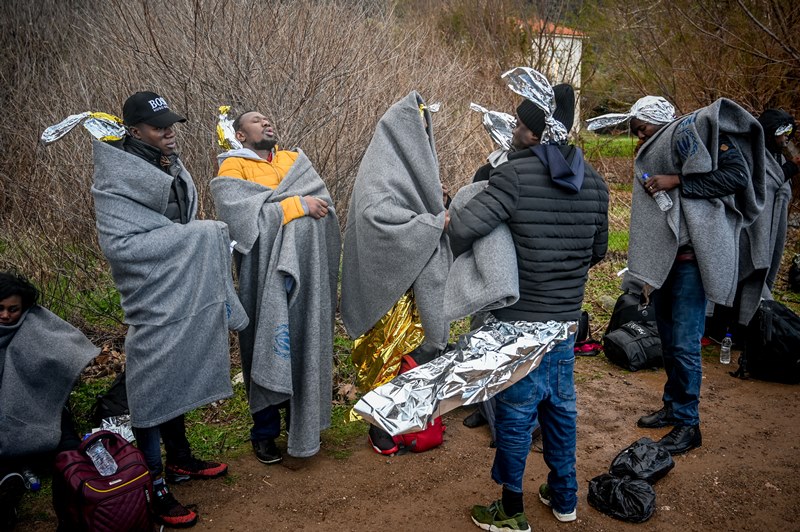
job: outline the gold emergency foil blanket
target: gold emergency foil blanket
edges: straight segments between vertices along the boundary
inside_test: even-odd
[[[104,142],[121,140],[125,134],[125,129],[120,118],[110,114],[101,112],[85,112],[68,116],[67,118],[58,123],[47,128],[42,134],[40,140],[43,145],[48,145],[60,139],[73,129],[77,125],[82,122],[85,129],[95,138]]]
[[[368,391],[388,382],[398,374],[402,356],[416,349],[423,341],[424,335],[418,310],[416,306],[412,290],[408,290],[398,301],[387,314],[379,320],[371,330],[355,340],[351,355],[352,362],[357,367],[357,384],[360,390]]]
[[[390,382],[367,393],[355,405],[354,410],[369,422],[383,429],[393,436],[423,430],[436,418],[460,406],[476,404],[487,400],[520,380],[537,367],[546,353],[577,331],[577,322],[502,322],[490,317],[484,326],[461,336],[454,351],[448,351],[432,361],[399,375]]]
[[[242,144],[236,138],[235,132],[233,128],[234,119],[228,117],[232,106],[224,105],[218,108],[219,114],[216,129],[218,145],[223,149],[227,150],[238,149],[242,148]]]

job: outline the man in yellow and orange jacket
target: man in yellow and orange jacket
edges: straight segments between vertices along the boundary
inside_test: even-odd
[[[243,179],[276,190],[298,160],[301,155],[299,151],[280,150],[277,145],[275,130],[267,117],[257,111],[247,111],[238,116],[233,123],[236,139],[242,144],[242,148],[230,150],[218,156],[219,166],[218,177]],[[282,454],[275,442],[280,433],[281,427],[280,407],[288,406],[288,401],[278,405],[271,405],[252,413],[254,424],[251,430],[251,438],[254,452],[258,460],[266,464],[274,464],[282,461]],[[282,211],[282,226],[308,215],[317,220],[325,218],[332,207],[325,199],[309,195],[303,196],[296,195],[286,197],[278,202]],[[287,412],[287,432],[289,423],[289,416]],[[257,326],[257,320],[253,321],[253,327]],[[232,237],[237,238],[233,231]]]

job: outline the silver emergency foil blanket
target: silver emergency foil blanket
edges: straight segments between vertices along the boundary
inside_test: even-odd
[[[554,92],[550,83],[543,74],[529,67],[517,67],[502,74],[501,78],[506,81],[509,88],[514,92],[526,98],[542,110],[545,114],[545,125],[540,142],[544,144],[566,144],[568,139],[568,132],[563,124],[552,117],[556,107]]]
[[[516,120],[514,116],[503,112],[491,111],[475,103],[470,103],[470,109],[483,114],[482,123],[484,127],[494,142],[501,148],[506,151],[511,149],[511,143],[513,134],[513,130],[516,126]]]
[[[47,128],[42,134],[40,140],[43,145],[48,145],[62,138],[76,126],[83,121],[84,128],[95,138],[102,141],[111,141],[121,139],[125,134],[125,129],[120,119],[110,114],[98,112],[85,112],[68,116],[67,118],[58,123]]]
[[[364,395],[353,409],[364,418],[394,436],[424,429],[437,417],[460,406],[476,404],[485,401],[522,379],[538,366],[545,354],[577,331],[577,322],[502,322],[490,317],[485,325],[460,337],[454,350],[446,352],[432,361],[399,375],[389,382]]]
[[[587,130],[592,131],[616,125],[627,121],[634,117],[650,124],[661,125],[672,122],[675,118],[675,109],[667,100],[662,97],[652,96],[645,96],[637,101],[627,113],[611,113],[592,118],[587,120]]]

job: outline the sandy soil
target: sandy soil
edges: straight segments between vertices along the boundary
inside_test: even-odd
[[[534,530],[603,530],[705,531],[709,530],[780,531],[800,530],[797,514],[800,509],[800,387],[732,378],[713,355],[705,356],[701,409],[704,446],[676,459],[676,467],[655,485],[658,509],[648,523],[633,525],[612,519],[591,507],[586,500],[588,480],[606,471],[612,459],[623,448],[644,435],[656,439],[670,429],[647,430],[635,427],[637,416],[659,407],[664,377],[662,370],[630,373],[608,363],[603,357],[577,359],[576,372],[579,411],[577,461],[579,490],[578,522],[561,525],[537,499],[536,490],[548,472],[540,453],[531,452],[526,472],[526,512]],[[174,493],[184,504],[195,503],[201,518],[196,530],[222,530],[461,531],[478,530],[468,518],[471,504],[485,504],[498,497],[501,490],[488,477],[493,454],[487,428],[467,429],[460,422],[470,411],[461,409],[444,416],[447,428],[445,445],[425,453],[384,458],[374,453],[363,438],[350,443],[346,453],[325,447],[317,457],[303,460],[288,458],[276,466],[263,466],[249,452],[231,461],[229,478],[175,486]],[[17,530],[52,530],[55,523],[39,512],[40,520],[23,520]]]

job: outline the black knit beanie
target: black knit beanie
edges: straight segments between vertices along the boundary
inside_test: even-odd
[[[574,90],[571,85],[565,83],[557,85],[553,88],[556,106],[553,117],[564,125],[568,132],[571,129],[574,121],[575,101]],[[545,112],[529,100],[525,99],[517,108],[517,114],[521,121],[537,136],[541,138],[545,125]]]
[[[571,130],[574,122],[575,102],[575,95],[573,87],[569,84],[563,83],[553,87],[555,97],[556,107],[553,115],[554,119],[562,123],[569,132]]]
[[[516,110],[517,115],[521,121],[525,124],[532,133],[541,138],[545,125],[545,112],[529,100],[525,99],[519,105]]]

